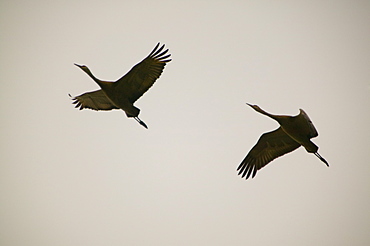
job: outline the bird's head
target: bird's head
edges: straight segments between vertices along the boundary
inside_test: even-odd
[[[85,72],[90,72],[90,71],[87,66],[83,65],[80,65],[75,63],[74,65],[75,65],[81,69]]]
[[[86,73],[95,81],[99,80],[96,78],[95,77],[92,73],[87,66],[84,65],[74,64],[75,65],[81,69]]]
[[[253,105],[248,103],[245,103],[248,105],[258,112],[260,112],[262,111],[265,112],[257,105]]]
[[[246,104],[248,105],[254,109],[256,111],[260,113],[276,120],[279,121],[278,118],[278,116],[273,115],[267,112],[262,109],[257,105],[253,105],[248,103]]]
[[[104,82],[102,81],[101,81],[94,76],[87,66],[83,65],[80,65],[75,63],[74,65],[75,65],[81,69],[87,74],[96,82],[100,85]]]

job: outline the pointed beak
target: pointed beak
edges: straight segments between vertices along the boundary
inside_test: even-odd
[[[75,66],[81,67],[81,65],[74,63]]]
[[[248,103],[245,104],[250,105],[248,106],[252,107],[252,105]]]

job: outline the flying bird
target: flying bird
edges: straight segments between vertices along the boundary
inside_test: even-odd
[[[318,153],[318,147],[310,139],[319,136],[313,124],[304,110],[300,109],[300,113],[296,116],[274,115],[266,112],[256,105],[247,104],[258,112],[267,116],[277,121],[281,125],[278,129],[263,134],[238,167],[237,170],[242,177],[248,179],[252,174],[252,178],[258,173],[256,172],[276,158],[293,151],[301,146],[305,148],[308,153],[313,153],[328,166],[329,166],[328,162]]]
[[[76,108],[82,109],[87,108],[94,110],[104,110],[121,109],[125,111],[127,117],[132,117],[144,127],[148,128],[146,124],[138,117],[140,109],[134,106],[135,101],[141,97],[154,83],[160,76],[166,64],[172,60],[168,58],[172,55],[167,53],[169,49],[163,50],[165,45],[164,44],[159,48],[160,43],[158,43],[149,55],[136,65],[126,74],[115,82],[103,81],[96,78],[92,73],[87,66],[75,64],[86,73],[99,85],[101,89],[96,91],[88,92],[72,98]]]

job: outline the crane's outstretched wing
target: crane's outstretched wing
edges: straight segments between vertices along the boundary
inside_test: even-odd
[[[143,60],[139,63],[134,66],[130,71],[116,82],[116,90],[123,94],[128,98],[131,103],[133,103],[145,93],[154,83],[160,76],[167,62],[171,62],[171,59],[166,59],[171,56],[170,54],[166,55],[168,49],[162,52],[165,45],[162,45],[158,50],[159,42],[149,55]]]
[[[301,145],[288,136],[282,129],[280,126],[279,128],[271,132],[265,133],[261,136],[257,143],[250,151],[238,167],[237,170],[239,171],[238,175],[242,175],[242,178],[246,177],[247,180],[252,173],[252,178],[256,175],[257,171],[263,167],[276,158],[292,151],[296,149],[301,146]]]
[[[73,102],[73,104],[76,104],[75,108],[79,108],[81,110],[85,108],[88,108],[94,110],[106,110],[119,109],[119,108],[112,104],[112,103],[106,96],[102,90],[96,90],[96,91],[84,93],[84,94],[72,98]]]

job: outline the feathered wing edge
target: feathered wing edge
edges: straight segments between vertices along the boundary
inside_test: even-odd
[[[164,44],[157,50],[158,46],[159,48],[160,43],[158,42],[157,44],[147,57],[144,59],[148,58],[152,58],[155,59],[160,62],[166,63],[171,61],[171,59],[163,60],[171,56],[171,54],[169,54],[165,56],[162,55],[164,55],[170,50],[168,49],[167,49],[161,53],[160,52],[162,51],[165,46],[165,44]]]
[[[137,64],[127,73],[119,79],[116,83],[116,89],[121,91],[128,98],[131,103],[133,103],[145,93],[155,82],[161,75],[166,64],[166,63],[171,61],[171,59],[166,59],[171,56],[171,54],[165,55],[169,50],[167,49],[163,51],[165,45],[164,44],[158,49],[160,42],[155,47],[150,53],[147,57]]]
[[[78,108],[81,110],[85,108],[86,108],[94,110],[105,110],[120,109],[114,105],[106,96],[102,90],[95,90],[97,91],[88,92],[75,97],[73,97],[70,95],[68,96],[72,97],[73,102],[71,103],[76,104],[74,108]]]
[[[288,136],[282,129],[280,126],[279,128],[273,131],[263,134],[260,138],[256,144],[250,151],[240,164],[237,169],[239,175],[243,178],[245,177],[247,180],[252,174],[252,179],[256,175],[257,171],[269,163],[276,158],[281,156],[294,150],[301,146],[301,145]]]

